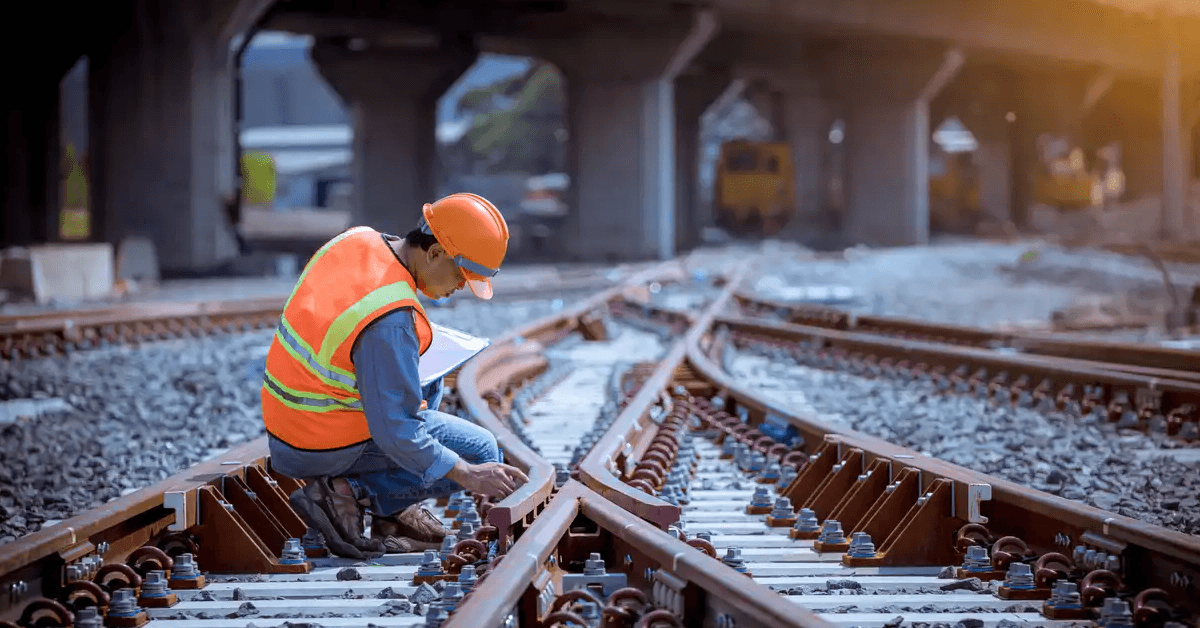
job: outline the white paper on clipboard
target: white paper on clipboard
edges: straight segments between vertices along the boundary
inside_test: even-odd
[[[432,339],[430,347],[419,359],[418,369],[421,385],[425,386],[453,371],[490,344],[490,340],[472,336],[458,330],[432,324]]]

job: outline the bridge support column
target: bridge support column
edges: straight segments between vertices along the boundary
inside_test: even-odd
[[[352,175],[354,188],[352,222],[399,235],[405,234],[417,224],[423,204],[435,201],[436,125],[435,113],[438,99],[474,62],[477,52],[470,47],[448,45],[439,50],[377,49],[354,51],[342,46],[318,42],[310,52],[320,72],[350,109],[354,129]]]
[[[1185,237],[1196,225],[1188,210],[1187,191],[1190,177],[1185,166],[1184,155],[1191,151],[1185,149],[1185,142],[1190,143],[1191,127],[1185,126],[1184,116],[1179,24],[1169,19],[1164,22],[1166,50],[1162,80],[1162,149],[1163,169],[1162,216],[1159,235],[1165,240],[1178,240]],[[1184,132],[1185,127],[1188,132],[1186,138]]]
[[[826,195],[829,177],[828,160],[829,133],[834,119],[834,110],[821,91],[818,82],[798,79],[779,82],[783,98],[782,103],[783,110],[779,121],[781,134],[786,140],[791,150],[795,187],[796,214],[793,222],[805,224],[816,224],[824,218],[827,205]]]
[[[581,260],[612,261],[623,259],[666,259],[675,255],[677,188],[675,79],[714,35],[718,27],[713,13],[699,12],[690,26],[671,23],[645,28],[646,35],[638,37],[596,30],[561,45],[543,45],[535,53],[559,66],[567,80],[569,145],[568,160],[571,179],[570,208],[562,245],[568,257]]]
[[[899,58],[894,55],[860,56],[843,55],[835,65],[844,82],[830,81],[839,91],[846,114],[847,192],[846,233],[850,241],[875,246],[896,246],[928,243],[929,234],[928,171],[930,128],[929,102],[963,65],[963,54],[956,49],[941,55]]]
[[[233,140],[233,56],[228,35],[231,17],[243,3],[236,0],[181,5],[160,0],[138,4],[128,19],[144,28],[129,27],[89,59],[89,107],[93,234],[114,243],[126,236],[145,236],[154,242],[162,270],[167,273],[211,270],[238,254],[227,210],[237,197]]]
[[[4,245],[25,245],[58,240],[60,197],[60,161],[59,86],[56,80],[28,83],[8,98],[5,125],[0,130],[9,166],[0,176],[3,180],[5,193],[0,199],[0,226]]]
[[[675,105],[676,221],[676,248],[689,248],[699,244],[701,229],[714,223],[711,208],[701,208],[699,189],[699,170],[701,117],[724,91],[730,82],[730,76],[723,74],[687,74],[677,77],[675,83]]]
[[[972,133],[978,145],[975,155],[978,177],[980,212],[986,219],[1003,224],[1013,220],[1012,201],[1013,167],[1012,124],[1005,118],[1008,112],[990,108],[983,108],[978,110],[970,109],[959,118]]]

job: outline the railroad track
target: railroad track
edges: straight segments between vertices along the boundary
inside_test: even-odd
[[[1055,357],[1103,364],[1105,368],[1149,376],[1200,381],[1200,359],[1195,351],[1131,343],[1070,340],[1043,334],[1002,332],[978,328],[895,317],[859,315],[837,308],[809,304],[783,303],[739,291],[735,298],[739,309],[746,317],[763,318],[798,325],[895,338],[986,349],[1003,352]]]
[[[717,323],[735,344],[764,352],[786,355],[800,364],[848,371],[865,375],[931,379],[940,389],[984,396],[998,401],[1060,411],[1068,410],[1077,415],[1091,415],[1120,427],[1165,433],[1189,441],[1200,440],[1200,355],[1193,351],[1108,343],[1078,343],[997,334],[982,330],[875,317],[853,317],[827,309],[818,322],[806,306],[790,310],[775,303],[771,311],[802,323],[736,316],[722,316]],[[763,304],[741,295],[738,299],[742,309],[764,314]],[[1018,352],[995,349],[1004,346],[1032,346],[1034,351]],[[1143,355],[1147,363],[1160,366],[1139,366]]]
[[[196,302],[136,302],[107,307],[0,316],[0,359],[9,361],[55,355],[113,345],[269,329],[273,329],[286,302],[286,295],[272,297]],[[551,281],[531,282],[507,286],[496,294],[496,301],[516,300],[568,293],[591,292],[618,283],[632,269],[617,269],[606,271],[591,270],[567,271],[556,275]]]
[[[322,555],[307,534],[285,497],[301,483],[271,472],[264,441],[251,442],[168,480],[0,548],[0,618],[22,625],[95,625],[93,608],[107,609],[107,625],[234,626],[296,625],[459,626],[877,626],[937,622],[1005,626],[1007,621],[1056,626],[1106,615],[1106,626],[1197,625],[1200,540],[977,473],[781,407],[729,376],[719,365],[739,322],[769,330],[773,323],[723,316],[742,275],[734,273],[716,291],[670,265],[652,269],[574,307],[499,340],[455,374],[456,400],[463,414],[495,433],[508,461],[524,470],[531,481],[499,503],[460,494],[433,508],[447,522],[458,522],[457,538],[434,555],[394,554],[364,564]],[[1081,590],[1080,609],[1038,599],[1073,583]],[[165,570],[177,604],[163,608],[159,573]],[[577,412],[563,416],[561,393],[575,387]],[[203,583],[191,578],[190,561],[204,571]],[[1020,564],[1031,567],[1033,586],[1027,589]],[[1013,574],[1003,590],[986,583]]]

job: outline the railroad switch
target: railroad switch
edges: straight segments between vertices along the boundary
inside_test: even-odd
[[[790,527],[797,522],[797,518],[794,512],[789,498],[785,497],[781,497],[776,500],[773,510],[768,515],[766,519],[766,523],[768,527]]]
[[[177,595],[169,590],[165,572],[158,570],[148,572],[142,584],[137,602],[141,607],[161,608],[174,606],[178,602]]]
[[[752,515],[767,515],[771,513],[773,509],[773,504],[768,489],[760,486],[756,488],[750,504],[746,506],[745,513]]]
[[[138,601],[133,590],[128,588],[122,588],[114,591],[108,609],[105,621],[105,625],[110,628],[135,628],[149,622],[148,614],[138,605]]]
[[[1030,566],[1026,563],[1014,562],[1009,565],[1004,582],[997,592],[997,596],[1003,599],[1020,600],[1037,600],[1048,599],[1053,596],[1051,590],[1037,587],[1034,580],[1034,575]]]
[[[1094,617],[1091,609],[1083,607],[1077,583],[1061,580],[1055,582],[1050,599],[1042,605],[1042,614],[1051,620],[1089,620]]]

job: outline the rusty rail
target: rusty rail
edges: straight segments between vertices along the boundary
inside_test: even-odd
[[[720,617],[718,625],[752,628],[765,627],[828,628],[832,625],[727,566],[715,563],[701,551],[665,534],[576,481],[569,481],[529,530],[463,601],[443,628],[474,627],[484,628],[501,627],[515,611],[520,626],[540,626],[567,592],[563,585],[564,576],[577,573],[569,566],[579,564],[593,552],[601,556],[611,572],[623,573],[628,586],[645,591],[655,589],[663,599],[652,600],[682,618],[682,625],[710,625],[707,620]]]
[[[867,529],[877,541],[888,538],[880,553],[890,547],[898,559],[933,561],[917,564],[946,564],[947,560],[961,559],[961,553],[943,544],[940,552],[932,551],[930,539],[948,541],[951,537],[929,531],[952,532],[969,524],[990,525],[1002,538],[1015,537],[1039,555],[1053,554],[1077,544],[1118,555],[1129,568],[1123,583],[1129,591],[1159,588],[1177,593],[1174,599],[1193,613],[1200,612],[1200,601],[1185,590],[1200,579],[1200,538],[1141,522],[944,462],[808,415],[802,415],[761,397],[728,375],[705,350],[705,340],[688,346],[688,361],[718,396],[713,409],[725,415],[725,427],[743,425],[729,433],[757,449],[769,451],[756,428],[770,417],[796,427],[802,439],[803,460],[798,477],[786,488],[795,508],[808,504],[824,519],[836,509],[854,511],[861,526],[846,531]],[[855,491],[859,474],[873,468],[886,470],[889,480],[904,480],[908,496],[925,496],[924,504],[886,512],[898,504],[889,503],[878,484],[875,491]],[[882,560],[854,563],[848,554],[842,557],[845,564],[888,564],[886,554]],[[778,327],[781,332],[793,327],[754,321],[756,328]],[[708,342],[709,351],[721,349],[711,329]],[[903,552],[906,543],[925,552],[920,556]],[[714,324],[719,327],[730,322],[719,318]],[[839,333],[820,329],[823,334]]]
[[[621,284],[589,299],[554,317],[538,321],[504,336],[466,364],[461,370],[457,381],[460,401],[471,418],[494,434],[507,459],[527,473],[529,481],[510,496],[492,506],[487,519],[502,534],[519,538],[523,528],[529,525],[551,497],[555,479],[555,468],[526,446],[511,430],[504,420],[497,416],[485,396],[497,393],[511,384],[529,379],[546,368],[547,363],[540,354],[543,347],[557,341],[586,324],[585,318],[597,309],[607,308],[609,302],[619,298],[630,288],[646,282],[667,277],[677,263],[667,262],[634,275]],[[501,552],[507,547],[507,541],[501,544]]]
[[[695,321],[687,332],[676,342],[629,404],[623,409],[605,435],[593,447],[579,464],[579,477],[585,485],[625,509],[663,529],[679,519],[680,509],[634,488],[619,479],[614,472],[628,460],[638,460],[649,447],[659,428],[649,414],[650,409],[661,396],[685,358],[688,346],[728,303],[749,267],[743,264],[731,274],[719,296]]]
[[[999,353],[977,348],[952,346],[744,318],[720,317],[716,322],[734,332],[778,343],[785,347],[796,347],[801,340],[811,343],[808,349],[836,353],[839,358],[863,361],[879,368],[896,366],[945,378],[950,382],[988,391],[989,395],[1017,395],[1026,393],[1052,401],[1060,407],[1073,402],[1089,413],[1094,407],[1106,408],[1109,420],[1118,421],[1126,411],[1134,413],[1143,427],[1161,418],[1168,434],[1179,434],[1186,424],[1200,420],[1200,382],[1179,380],[1106,369],[1096,363],[1057,357]]]
[[[734,297],[747,314],[774,314],[794,324],[922,341],[991,349],[1007,348],[1028,354],[1068,358],[1096,363],[1097,367],[1149,376],[1200,382],[1200,353],[1181,349],[1115,342],[1068,340],[1044,334],[1002,332],[964,326],[884,316],[859,316],[837,308],[805,304],[789,304],[740,293]]]

